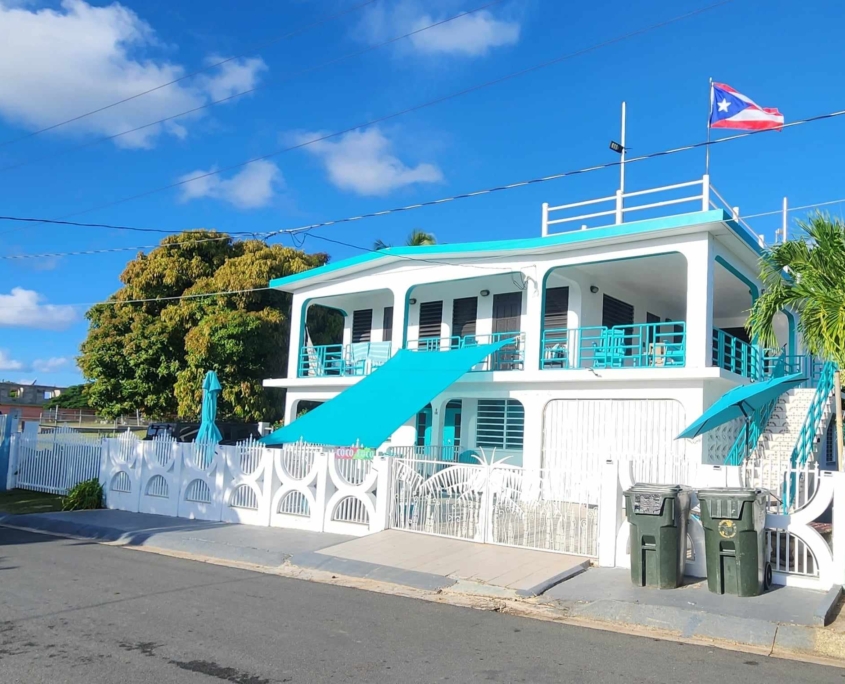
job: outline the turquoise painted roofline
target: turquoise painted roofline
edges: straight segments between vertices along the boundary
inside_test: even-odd
[[[576,230],[544,237],[409,247],[393,247],[367,253],[296,274],[271,280],[269,286],[273,288],[280,288],[359,265],[389,257],[428,257],[442,255],[466,255],[505,251],[528,251],[562,245],[675,229],[699,224],[721,222],[726,224],[742,239],[757,251],[761,251],[755,239],[724,210],[719,209],[707,211],[696,212],[584,230]]]

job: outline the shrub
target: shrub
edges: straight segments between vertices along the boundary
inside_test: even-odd
[[[103,489],[98,479],[94,478],[79,483],[70,489],[67,495],[63,498],[62,505],[62,510],[66,511],[98,509],[103,507]]]

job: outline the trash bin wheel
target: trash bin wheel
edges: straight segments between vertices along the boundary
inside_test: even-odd
[[[773,571],[771,563],[766,563],[764,574],[764,592],[770,589],[772,585],[773,581]]]

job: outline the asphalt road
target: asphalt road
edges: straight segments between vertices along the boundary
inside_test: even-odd
[[[543,682],[568,683],[601,682],[640,683],[728,682],[784,684],[845,681],[845,670],[560,625],[225,568],[117,548],[0,528],[0,683],[81,682],[88,684],[182,683],[359,682]]]

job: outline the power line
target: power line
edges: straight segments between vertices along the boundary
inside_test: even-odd
[[[71,152],[93,146],[192,114],[197,112],[232,100],[268,87],[272,85],[276,85],[319,70],[329,66],[378,49],[460,18],[484,10],[505,0],[493,0],[481,6],[425,26],[360,50],[352,52],[311,67],[288,74],[285,78],[272,79],[256,86],[167,117],[118,133],[102,137],[46,155],[8,165],[0,168],[0,172],[14,170],[28,165],[62,156]]]
[[[218,67],[243,56],[244,55],[230,57],[185,74],[177,78],[144,91],[46,127],[24,135],[1,142],[0,147],[31,138],[44,133],[123,104]],[[372,4],[378,0],[368,0],[345,10],[324,17],[316,21],[270,40],[248,47],[247,51],[258,50],[306,32],[311,29]]]
[[[845,198],[827,201],[811,204],[795,207],[787,207],[787,213],[836,204],[845,202]],[[783,209],[779,210],[754,214],[742,217],[743,220],[776,215],[782,215]]]
[[[269,237],[280,235],[297,235],[301,233],[308,233],[315,229],[384,216],[481,196],[561,179],[567,177],[618,167],[622,162],[618,160],[611,162],[479,190],[404,206],[292,228],[263,232],[227,232],[228,235],[247,235]],[[699,142],[626,159],[624,163],[629,164],[731,142],[772,131],[760,130],[741,133],[719,139]],[[845,115],[845,109],[784,124],[781,129],[789,128],[838,117]],[[22,220],[49,223],[64,223],[71,225],[122,228],[109,224],[89,224],[34,218],[6,217],[0,215],[0,220]],[[71,256],[77,253],[68,252],[34,255],[12,255],[0,257],[0,259],[14,259],[53,256]],[[844,199],[792,208],[793,211],[845,201]],[[112,248],[116,251],[152,248],[157,246]],[[778,214],[779,211],[742,217],[743,219]],[[86,254],[96,253],[95,249],[80,252]],[[359,249],[367,249],[354,245],[347,245]],[[130,231],[134,228],[121,227]]]
[[[61,225],[79,227],[94,227],[137,232],[167,234],[174,234],[183,232],[186,230],[202,230],[202,228],[190,228],[178,230],[170,230],[153,228],[139,227],[101,223],[86,223],[54,219],[12,216],[0,216],[0,220],[21,222],[54,224]],[[229,232],[228,235],[253,234],[246,231]]]
[[[245,161],[184,179],[150,190],[63,216],[58,218],[64,219],[119,205],[223,173],[241,168],[250,164],[343,135],[353,131],[380,123],[439,104],[548,67],[570,59],[657,29],[720,7],[734,0],[719,0],[718,2],[624,34],[593,45],[511,73],[501,77],[454,92],[450,94],[379,117],[266,154],[254,157]]]

